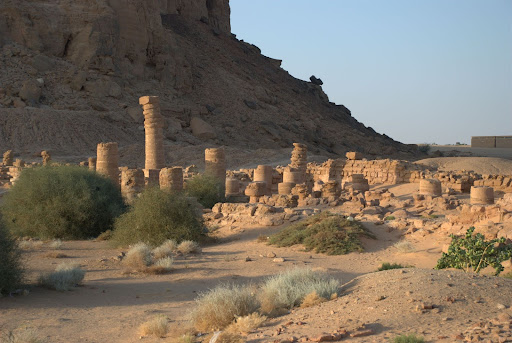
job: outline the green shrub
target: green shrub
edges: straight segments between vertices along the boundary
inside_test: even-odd
[[[384,262],[378,269],[378,271],[381,271],[395,269],[399,269],[408,268],[408,266],[405,266],[400,264]]]
[[[17,236],[27,236],[45,239],[85,239],[94,237],[111,228],[116,217],[124,211],[125,207],[119,188],[110,180],[84,168],[75,166],[58,166],[56,167],[41,167],[24,169],[13,188],[6,194],[4,204],[1,209],[7,228]]]
[[[395,216],[388,216],[383,220],[387,221],[391,221],[396,219]]]
[[[325,253],[329,255],[337,255],[346,254],[355,251],[363,251],[363,247],[359,237],[364,236],[374,238],[373,234],[371,233],[358,222],[349,220],[339,215],[332,214],[328,212],[324,212],[288,226],[281,231],[269,237],[269,243],[281,247],[287,247],[302,243],[307,251],[313,250],[318,253]]]
[[[305,297],[311,293],[315,292],[317,296],[326,299],[330,299],[333,295],[337,295],[339,285],[339,281],[329,277],[326,273],[314,271],[308,268],[296,268],[278,274],[267,279],[262,287],[259,297],[262,312],[274,315],[279,313],[283,309],[290,309],[301,304]]]
[[[192,197],[196,198],[199,203],[206,208],[211,208],[217,203],[225,201],[225,185],[216,177],[212,175],[208,174],[200,174],[196,175],[186,182],[186,194]]]
[[[221,285],[205,293],[200,294],[196,301],[196,307],[192,314],[192,320],[196,329],[202,331],[218,330],[226,327],[234,321],[236,317],[246,316],[257,311],[259,305],[252,288],[247,286],[227,285]]]
[[[135,200],[129,211],[117,218],[112,238],[112,242],[118,246],[124,246],[143,242],[151,246],[155,247],[170,239],[180,242],[186,240],[190,240],[197,241],[201,239],[202,231],[202,219],[198,209],[199,205],[192,199],[185,197],[183,194],[166,192],[154,187],[145,190],[140,197]]]
[[[512,244],[506,244],[506,238],[503,237],[487,241],[483,235],[479,233],[473,235],[475,228],[471,226],[467,231],[464,237],[449,235],[452,239],[447,253],[443,253],[435,268],[438,269],[451,268],[462,269],[466,271],[471,270],[478,273],[483,269],[490,265],[495,269],[495,275],[499,275],[504,269],[501,263],[512,258]]]
[[[419,144],[418,146],[418,150],[422,153],[427,154],[429,153],[431,149],[431,145],[429,144]]]
[[[392,342],[395,343],[423,343],[425,342],[423,338],[421,337],[417,337],[417,336],[413,334],[408,334],[410,335],[401,335],[394,337]]]
[[[57,266],[57,267],[55,272],[40,275],[39,280],[39,284],[43,287],[60,291],[67,291],[81,283],[85,275],[85,271],[81,269],[79,265],[71,264],[61,264]]]
[[[4,294],[13,291],[22,282],[23,270],[21,264],[21,252],[17,244],[5,227],[1,221],[0,224],[0,294]]]

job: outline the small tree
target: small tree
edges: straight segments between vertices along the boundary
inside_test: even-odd
[[[112,228],[115,218],[125,211],[125,206],[119,188],[110,180],[86,169],[76,166],[58,166],[50,167],[26,168],[21,174],[13,188],[6,194],[4,203],[1,209],[7,228],[17,236],[27,236],[45,239],[85,239],[97,236],[103,232]]]
[[[495,275],[499,275],[504,269],[501,263],[512,257],[512,245],[505,243],[507,239],[503,237],[487,241],[483,235],[479,233],[473,235],[475,228],[471,226],[467,231],[464,237],[450,235],[452,240],[447,253],[443,253],[435,268],[438,269],[451,268],[462,269],[466,271],[472,270],[477,274],[483,269],[490,265],[496,270]]]
[[[21,253],[15,240],[11,236],[1,221],[0,222],[0,294],[4,294],[12,291],[22,282],[23,270],[21,264]]]
[[[206,208],[212,208],[216,203],[221,202],[225,200],[225,187],[219,179],[213,175],[205,173],[196,175],[187,181],[185,190],[188,195],[197,199],[198,202]]]
[[[199,206],[195,200],[186,197],[182,194],[178,193],[171,193],[161,190],[157,187],[153,187],[145,190],[140,197],[136,199],[129,211],[118,218],[115,224],[112,240],[116,245],[121,246],[143,242],[153,246],[159,246],[167,240],[173,239],[179,242],[186,240],[198,241],[201,237],[203,226]]]

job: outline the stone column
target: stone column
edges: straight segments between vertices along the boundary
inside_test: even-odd
[[[160,112],[159,98],[155,96],[146,96],[139,98],[139,104],[143,107],[145,135],[145,170],[156,169],[162,169],[165,165],[165,156],[163,144],[163,132],[164,120]]]
[[[96,168],[97,172],[110,178],[115,184],[119,185],[119,170],[118,163],[119,159],[118,148],[118,144],[115,142],[110,142],[108,143],[99,143],[97,147],[97,159]]]
[[[3,155],[3,166],[12,166],[13,164],[13,154],[12,150],[7,150]]]
[[[470,203],[473,204],[477,205],[493,204],[494,202],[494,190],[492,187],[480,186],[473,186],[471,187],[470,196]]]
[[[233,178],[230,178],[226,179],[226,196],[236,196],[240,195],[240,181],[237,179]]]
[[[160,170],[158,169],[144,169],[145,183],[146,186],[149,187],[155,186],[159,186],[159,176]]]
[[[272,194],[273,167],[266,165],[258,165],[256,169],[254,171],[254,176],[253,181],[258,182],[256,181],[266,182],[267,188],[265,196],[266,195],[271,196]]]
[[[126,199],[128,203],[132,203],[136,198],[138,194],[142,192],[145,186],[144,174],[142,170],[138,169],[125,169],[121,171],[121,190],[122,194]]]
[[[225,153],[224,148],[211,148],[209,149],[205,149],[205,173],[210,174],[216,177],[221,181],[224,186],[226,178],[226,168]]]
[[[441,183],[439,180],[435,179],[421,179],[420,182],[419,189],[419,193],[422,195],[437,196],[441,196],[442,194],[442,190]]]
[[[42,162],[43,166],[49,165],[51,161],[51,154],[47,151],[43,151],[41,152]]]
[[[166,190],[174,192],[179,192],[183,190],[183,171],[182,167],[173,167],[171,168],[164,168],[160,170],[159,177],[160,188]]]
[[[295,186],[297,184],[288,182],[278,183],[278,194],[281,195],[290,195],[292,190]]]
[[[250,197],[250,203],[257,203],[259,200],[259,198],[265,195],[267,186],[265,182],[253,182],[249,183],[245,190],[245,195]]]
[[[294,168],[301,172],[305,174],[306,173],[307,165],[307,146],[304,144],[297,143],[293,143],[294,147],[292,153],[290,167]]]
[[[89,157],[88,160],[88,166],[89,170],[94,171],[96,170],[96,166],[97,158],[95,157]]]

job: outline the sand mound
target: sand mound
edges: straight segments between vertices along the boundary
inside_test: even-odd
[[[357,278],[345,285],[340,298],[311,308],[296,310],[286,316],[273,319],[268,326],[251,335],[248,342],[270,341],[266,335],[271,335],[276,332],[276,326],[281,327],[280,332],[281,342],[288,337],[292,337],[313,339],[323,335],[346,331],[345,336],[367,333],[367,337],[352,337],[351,342],[369,342],[382,341],[400,334],[414,333],[424,337],[427,341],[450,342],[458,340],[456,336],[467,338],[478,333],[482,339],[486,338],[496,342],[500,341],[498,337],[510,337],[510,310],[512,291],[512,280],[498,277],[479,276],[458,271],[440,271],[424,269],[401,269],[367,274]],[[486,324],[489,330],[482,329]]]
[[[507,159],[488,157],[441,157],[437,158],[430,158],[417,161],[415,163],[432,167],[445,171],[458,171],[462,170],[473,171],[480,174],[499,174],[508,175],[512,174],[512,161]]]

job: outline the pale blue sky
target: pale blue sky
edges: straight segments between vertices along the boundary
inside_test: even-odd
[[[444,143],[469,142],[472,135],[512,135],[512,0],[230,0],[232,32],[239,38],[258,46],[264,55],[283,60],[282,67],[296,77],[307,81],[312,74],[324,80],[323,88],[333,102],[347,106],[355,118],[379,132],[406,143]]]

